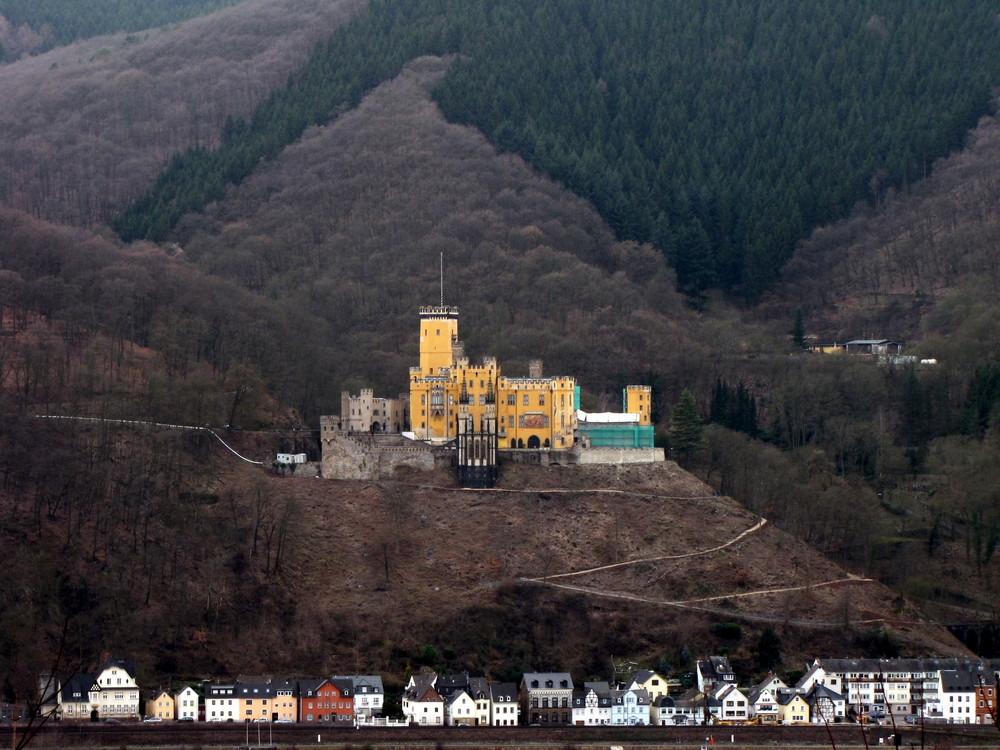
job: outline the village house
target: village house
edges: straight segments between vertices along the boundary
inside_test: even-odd
[[[638,688],[611,691],[612,703],[611,724],[615,726],[625,726],[648,725],[650,721],[650,696],[646,690]]]
[[[154,692],[147,701],[146,710],[146,716],[160,719],[166,721],[176,719],[176,705],[173,697],[167,690],[159,690]]]
[[[422,673],[412,675],[402,695],[401,702],[402,712],[408,723],[426,726],[443,726],[445,713],[444,706],[444,700],[435,688],[438,676],[434,673]]]
[[[805,699],[805,694],[796,688],[778,688],[777,696],[779,723],[787,725],[809,723],[809,705]]]
[[[975,723],[976,711],[976,687],[973,674],[967,671],[959,670],[941,670],[940,675],[940,719],[949,724],[970,724]]]
[[[984,683],[982,679],[978,679],[976,687],[976,698],[977,702],[976,719],[976,724],[995,724],[997,716],[996,693],[996,682]]]
[[[637,688],[646,690],[652,701],[669,693],[670,682],[664,677],[655,671],[647,670],[637,670],[627,686],[630,689]]]
[[[572,724],[580,726],[595,726],[610,725],[612,721],[612,699],[610,685],[606,682],[585,682],[583,691],[574,691],[573,699]]]
[[[701,693],[711,694],[720,683],[736,683],[736,677],[727,657],[723,656],[712,656],[707,659],[696,661],[697,688]]]
[[[263,722],[272,720],[273,702],[275,696],[274,687],[270,682],[262,681],[237,681],[235,693],[238,721],[251,722],[259,721]]]
[[[197,721],[199,717],[199,697],[197,692],[190,686],[187,686],[175,692],[173,698],[175,705],[175,716],[178,721]]]
[[[359,717],[363,716],[367,718],[381,716],[384,700],[384,690],[381,675],[360,675],[353,677],[355,712]]]
[[[239,720],[238,705],[235,682],[225,684],[210,684],[205,686],[205,720],[209,722],[233,722]]]
[[[752,717],[759,719],[759,723],[767,725],[778,724],[780,716],[777,695],[777,689],[787,687],[783,681],[773,675],[770,675],[749,690],[748,701]]]
[[[806,699],[810,709],[810,722],[820,724],[830,724],[845,721],[847,704],[845,697],[822,684],[814,684],[806,695]]]
[[[488,724],[492,726],[515,726],[519,724],[518,690],[516,683],[494,683],[490,686],[490,712]]]
[[[524,673],[520,689],[520,700],[522,712],[522,718],[526,718],[529,725],[539,724],[543,726],[568,725],[571,721],[571,704],[573,692],[573,682],[569,673]]]
[[[713,696],[720,703],[721,709],[720,717],[722,721],[731,722],[744,722],[749,720],[751,711],[748,697],[741,692],[734,684],[724,682],[716,691]]]
[[[354,682],[348,678],[331,678],[308,681],[300,681],[299,713],[300,721],[332,723],[341,725],[353,723],[355,714],[354,703]]]

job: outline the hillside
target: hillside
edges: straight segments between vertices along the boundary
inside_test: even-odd
[[[523,669],[565,668],[589,676],[605,676],[611,655],[690,668],[681,652],[699,654],[726,648],[742,674],[757,674],[756,640],[766,625],[780,634],[784,669],[796,669],[814,653],[871,654],[873,625],[880,624],[904,653],[960,654],[958,644],[879,583],[851,576],[802,544],[670,464],[642,467],[506,468],[496,491],[459,490],[450,474],[410,475],[381,483],[285,478],[237,460],[216,441],[165,429],[31,421],[24,424],[41,444],[60,445],[59,459],[68,471],[100,446],[106,462],[89,476],[123,489],[83,504],[71,496],[33,511],[11,488],[34,486],[7,467],[8,489],[3,494],[3,545],[28,549],[7,567],[23,585],[4,594],[7,611],[20,612],[0,633],[19,673],[57,635],[62,616],[69,617],[72,652],[86,658],[103,649],[135,654],[146,675],[231,674],[262,671],[309,673],[379,670],[398,680],[427,644],[436,647],[447,668],[467,668],[506,678]],[[278,445],[272,435],[245,433],[228,438],[242,454],[266,459]],[[722,641],[709,626],[734,620],[742,624],[742,635]],[[6,639],[40,634],[27,649]]]
[[[207,16],[137,34],[119,34],[92,38],[0,67],[0,97],[6,104],[0,115],[0,203],[44,218],[78,226],[106,225],[139,192],[149,186],[173,154],[191,146],[217,145],[227,117],[245,115],[307,57],[313,46],[365,5],[363,0],[304,0],[248,0]]]
[[[611,654],[686,669],[687,656],[728,649],[743,674],[756,674],[756,640],[766,625],[778,630],[787,670],[818,652],[839,656],[880,652],[951,654],[962,648],[920,612],[934,611],[942,624],[981,616],[998,606],[997,403],[1000,399],[995,295],[997,122],[983,117],[964,151],[932,164],[925,182],[879,183],[845,221],[817,229],[799,244],[771,295],[755,308],[737,307],[716,291],[685,298],[663,247],[618,239],[614,217],[531,165],[491,133],[448,120],[434,98],[467,57],[418,56],[389,79],[354,82],[359,102],[304,130],[201,212],[184,215],[166,243],[122,243],[108,228],[120,209],[150,186],[177,151],[219,145],[306,61],[317,43],[364,4],[249,0],[210,16],[147,32],[87,40],[0,67],[0,185],[0,542],[12,561],[0,586],[0,666],[23,677],[46,659],[68,615],[70,644],[84,660],[99,648],[133,652],[149,676],[260,671],[406,671],[429,643],[447,668],[482,669],[503,678],[522,668],[563,667],[602,677]],[[577,376],[586,408],[613,408],[626,382],[652,385],[660,439],[668,442],[672,407],[688,388],[707,422],[725,388],[754,398],[755,418],[734,430],[708,424],[703,449],[657,470],[508,470],[497,493],[458,492],[446,474],[382,484],[285,479],[233,461],[208,434],[40,422],[29,415],[51,413],[246,428],[228,433],[239,449],[263,461],[284,448],[317,449],[306,430],[338,406],[341,389],[399,393],[417,356],[416,308],[439,299],[442,253],[445,301],[461,308],[461,333],[471,358],[495,354],[508,374],[524,374],[529,358],[542,357],[546,372]],[[806,356],[789,335],[799,307],[811,336],[905,338],[905,350],[940,359],[935,367],[879,367],[867,359]],[[710,627],[731,620],[743,631],[729,642]],[[707,196],[712,185],[692,179],[689,190]],[[712,64],[732,61],[722,46]]]

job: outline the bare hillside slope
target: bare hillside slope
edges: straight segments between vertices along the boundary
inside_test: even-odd
[[[216,146],[227,116],[246,114],[308,56],[315,44],[364,6],[364,0],[249,0],[211,15],[166,28],[91,39],[0,67],[0,203],[52,221],[85,226],[104,224],[151,183],[172,155],[191,146]]]

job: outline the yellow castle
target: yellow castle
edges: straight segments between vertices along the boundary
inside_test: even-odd
[[[475,425],[484,424],[489,409],[490,422],[495,415],[497,443],[500,449],[539,448],[566,449],[573,446],[577,424],[578,392],[574,377],[542,377],[540,360],[530,362],[528,378],[503,377],[494,357],[484,357],[481,364],[471,366],[458,337],[458,307],[442,306],[420,307],[419,366],[410,368],[409,423],[415,438],[435,443],[447,443],[457,437],[461,401]]]

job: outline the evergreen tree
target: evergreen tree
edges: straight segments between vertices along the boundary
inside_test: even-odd
[[[802,308],[798,307],[795,312],[794,324],[791,334],[794,345],[800,349],[806,349],[804,314]]]
[[[764,629],[761,635],[757,645],[758,662],[761,669],[767,671],[771,670],[781,662],[781,640],[774,629],[769,626]]]
[[[685,388],[672,412],[670,434],[672,451],[680,457],[686,457],[700,450],[702,446],[702,425],[693,396],[689,390]]]

